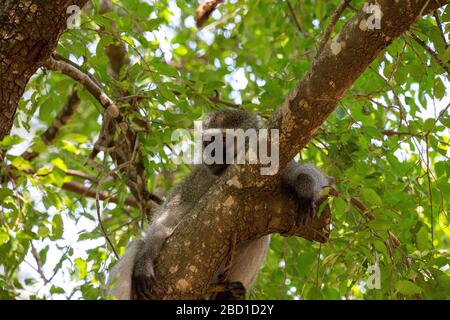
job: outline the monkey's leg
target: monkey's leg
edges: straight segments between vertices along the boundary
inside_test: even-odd
[[[314,218],[316,214],[315,195],[302,191],[304,192],[297,192],[296,197],[297,195],[297,210],[298,214],[297,219],[297,224],[307,223],[308,218]],[[296,187],[304,190],[313,189],[313,184],[314,186],[315,180],[310,175],[303,173],[299,173],[296,178],[296,183],[297,183]]]

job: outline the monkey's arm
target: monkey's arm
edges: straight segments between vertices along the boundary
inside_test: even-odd
[[[170,236],[182,218],[183,213],[187,210],[177,203],[177,199],[175,197],[166,204],[159,215],[150,226],[140,251],[137,252],[132,275],[132,291],[133,299],[145,299],[150,292],[152,284],[154,281],[154,263],[159,254],[164,243]]]
[[[310,164],[301,165],[294,161],[291,161],[288,165],[283,174],[282,182],[284,187],[285,187],[295,195],[298,205],[298,210],[299,214],[298,219],[299,223],[310,217],[314,217],[316,213],[316,202],[321,198],[323,187],[327,186],[328,182],[326,178],[319,169]]]
[[[154,264],[165,242],[172,234],[184,216],[198,201],[214,182],[217,178],[212,175],[203,167],[198,167],[173,190],[167,200],[160,209],[157,217],[151,224],[148,230],[142,247],[136,256],[132,277],[132,295],[134,299],[147,299],[154,281]]]

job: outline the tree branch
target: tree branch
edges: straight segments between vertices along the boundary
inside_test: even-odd
[[[340,17],[351,1],[352,0],[344,0],[338,7],[334,13],[330,22],[321,41],[317,50],[317,55],[321,55],[320,54],[323,50],[323,49],[328,42],[332,32]]]
[[[128,161],[133,158],[135,163],[127,169],[127,173],[128,177],[127,184],[138,203],[142,212],[149,217],[152,212],[152,207],[151,196],[147,189],[144,171],[145,171],[139,152],[137,136],[135,130],[131,127],[126,119],[122,114],[118,106],[108,96],[91,77],[78,68],[71,64],[61,60],[57,60],[51,57],[45,61],[44,65],[47,69],[59,72],[68,76],[80,83],[98,100],[105,110],[106,114],[100,135],[100,137],[107,137],[108,141],[107,145],[102,144],[103,141],[97,141],[95,145],[99,144],[103,147],[110,147],[109,142],[114,141],[111,136],[114,132],[112,126],[117,125],[124,137],[127,143],[127,148],[119,148],[112,153],[113,159],[120,165]],[[96,153],[94,152],[91,158],[95,157]],[[104,130],[110,133],[105,135]],[[94,147],[94,151],[98,150]]]
[[[435,51],[428,46],[425,42],[421,40],[418,36],[411,32],[407,32],[407,34],[431,55],[435,60],[447,73],[450,77],[450,69],[448,64],[443,61],[442,60]]]
[[[94,98],[96,98],[106,111],[117,123],[120,128],[127,137],[129,135],[131,128],[117,106],[102,89],[90,76],[72,64],[70,64],[62,60],[57,60],[50,56],[43,64],[44,67],[50,70],[65,74],[81,84],[91,93]]]
[[[297,28],[300,33],[303,33],[303,30],[300,24],[298,17],[292,4],[291,1],[287,0],[287,4],[293,20]]]
[[[445,36],[444,29],[441,22],[439,15],[438,10],[434,10],[433,13],[433,15],[436,21],[437,26],[440,31],[441,36],[445,46],[445,48],[448,48],[448,45],[447,40]]]

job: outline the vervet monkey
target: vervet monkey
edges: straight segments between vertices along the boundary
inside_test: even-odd
[[[135,241],[130,244],[122,258],[111,272],[110,281],[116,281],[109,294],[119,299],[145,299],[150,296],[152,285],[156,280],[154,274],[154,265],[166,240],[171,236],[179,222],[197,204],[199,200],[219,178],[229,165],[223,164],[199,165],[178,185],[173,189],[167,199],[159,209],[157,216],[151,224],[144,239]],[[270,244],[270,236],[264,236],[260,238],[237,244],[235,257],[225,279],[219,279],[229,257],[224,257],[224,261],[212,281],[220,281],[225,284],[227,289],[223,292],[209,295],[204,298],[215,299],[243,299],[254,283],[260,268],[264,261]],[[292,160],[283,173],[282,182],[286,189],[297,197],[299,209],[299,221],[303,220],[305,216],[315,216],[315,204],[322,194],[322,188],[327,185],[327,180],[321,172],[312,165],[301,165]],[[212,111],[203,122],[203,129],[217,128],[222,129],[259,129],[257,118],[253,114],[237,109],[227,109]],[[228,148],[226,143],[223,148]]]

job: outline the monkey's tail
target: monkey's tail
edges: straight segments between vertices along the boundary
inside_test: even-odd
[[[118,263],[111,269],[108,280],[108,285],[110,288],[108,295],[114,297],[119,300],[131,300],[131,296],[132,274],[136,255],[141,244],[141,240],[135,240],[128,245],[126,249],[124,254]]]

